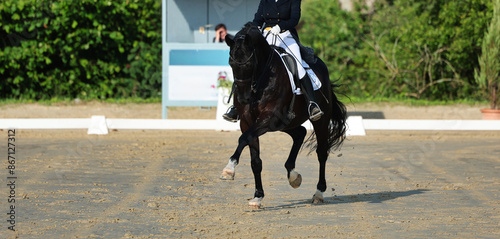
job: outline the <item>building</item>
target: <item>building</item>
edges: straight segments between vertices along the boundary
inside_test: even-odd
[[[223,23],[227,26],[229,33],[234,34],[241,29],[246,22],[253,20],[254,14],[258,6],[259,0],[164,0],[166,7],[166,43],[211,43],[216,34],[214,28],[218,23]]]

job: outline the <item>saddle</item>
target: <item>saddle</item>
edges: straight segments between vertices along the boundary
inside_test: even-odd
[[[283,48],[275,46],[271,47],[278,53],[284,64],[288,72],[293,93],[298,95],[302,94],[300,87],[297,62],[294,57],[291,55]],[[321,88],[321,83],[319,79],[311,69],[307,67],[306,72],[310,77],[314,90]],[[312,62],[307,62],[310,66]]]
[[[290,55],[284,48],[280,47],[272,46],[277,53],[279,54],[287,69],[292,75],[293,76],[293,80],[295,84],[299,84],[298,68],[297,63],[293,56]]]

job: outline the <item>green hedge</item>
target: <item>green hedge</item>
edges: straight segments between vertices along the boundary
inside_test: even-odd
[[[478,57],[481,53],[481,42],[493,13],[492,0],[462,0],[458,1],[438,0],[377,0],[374,12],[359,6],[355,11],[347,12],[341,10],[337,1],[313,0],[303,0],[300,39],[306,45],[312,46],[329,67],[332,79],[341,79],[343,93],[354,97],[407,98],[435,100],[479,99],[484,94],[474,80],[474,69],[479,68]],[[35,0],[1,0],[0,5],[0,99],[35,99],[67,98],[96,99],[137,97],[145,98],[158,97],[161,91],[161,0],[127,0],[121,1],[99,0],[80,0],[76,1],[56,0],[49,1]]]
[[[115,1],[91,0],[65,1],[2,0],[0,4],[0,98],[35,99],[68,98],[97,99],[128,97],[157,97],[161,90],[161,0],[139,0]]]

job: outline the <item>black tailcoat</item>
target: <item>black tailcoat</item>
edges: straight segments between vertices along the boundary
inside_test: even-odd
[[[278,3],[274,0],[261,0],[257,11],[254,17],[253,23],[258,26],[262,26],[265,21],[267,27],[272,27],[279,24],[281,30],[284,31],[289,30],[296,39],[298,39],[298,35],[295,28],[299,22],[301,15],[301,0],[278,0]]]

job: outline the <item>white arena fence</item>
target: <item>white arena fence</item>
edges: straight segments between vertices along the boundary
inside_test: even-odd
[[[220,119],[210,120],[200,120],[190,119],[186,120],[176,119],[119,119],[107,118],[104,116],[92,116],[92,118],[83,119],[79,118],[53,119],[0,119],[0,129],[87,129],[88,134],[108,134],[109,130],[206,130],[229,131],[239,130],[239,123],[231,123]],[[347,121],[348,127],[347,136],[361,136],[366,135],[366,130],[414,130],[418,131],[422,130],[433,131],[500,131],[500,121],[492,120],[411,120],[389,119],[364,119],[360,116],[350,116]],[[303,124],[307,129],[312,130],[312,125],[308,122]]]

